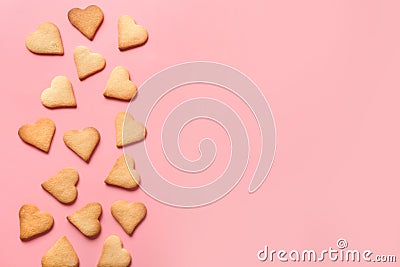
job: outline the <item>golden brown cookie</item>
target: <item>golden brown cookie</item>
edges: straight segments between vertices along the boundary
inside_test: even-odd
[[[101,225],[99,219],[100,215],[101,217],[102,209],[100,203],[93,202],[88,204],[79,210],[66,217],[71,224],[72,224],[81,232],[86,236],[91,238],[96,236],[100,233]]]
[[[136,24],[133,18],[127,15],[123,15],[119,17],[118,26],[118,44],[120,51],[125,50],[142,45],[146,42],[148,38],[148,34],[146,28],[140,25]]]
[[[43,256],[41,261],[42,267],[79,267],[79,259],[74,249],[68,239],[64,236],[57,240],[57,241]]]
[[[52,228],[54,221],[52,215],[46,212],[42,212],[34,205],[30,204],[26,204],[21,207],[19,211],[20,229],[20,239],[25,241],[37,236],[48,232]]]
[[[118,148],[120,148],[126,145],[143,140],[146,135],[146,130],[145,126],[141,123],[135,120],[129,113],[123,112],[119,112],[115,118],[116,136],[116,144]]]
[[[122,247],[122,242],[119,237],[115,235],[110,235],[104,242],[102,252],[98,262],[97,267],[127,267],[130,265],[131,259],[130,253]]]
[[[60,33],[58,27],[54,24],[50,22],[47,22],[40,24],[37,30],[26,37],[25,44],[28,50],[36,54],[60,55],[64,55],[64,51]]]
[[[131,203],[122,200],[118,200],[113,203],[111,207],[111,212],[113,216],[122,227],[127,234],[131,235],[138,224],[143,220],[146,215],[147,211],[145,205],[139,202]]]
[[[121,187],[127,189],[132,189],[137,188],[138,184],[140,181],[140,177],[137,171],[134,170],[135,164],[134,160],[126,154],[119,157],[112,168],[105,181],[106,184]],[[130,167],[131,173],[129,170]]]
[[[94,5],[90,5],[84,9],[76,8],[71,9],[68,13],[68,18],[72,25],[76,28],[85,36],[90,40],[93,40],[96,33],[98,29],[102,23],[104,19],[104,15],[102,11],[98,6]]]
[[[100,140],[100,133],[93,127],[88,127],[81,130],[73,130],[67,131],[64,135],[63,139],[65,144],[80,157],[88,163],[94,151]]]
[[[83,80],[92,75],[99,72],[104,69],[106,64],[105,60],[103,56],[97,53],[92,53],[87,47],[83,46],[77,46],[74,51],[74,59],[77,70],[78,76],[80,80]]]
[[[42,188],[48,192],[60,202],[64,204],[71,204],[76,200],[77,196],[77,192],[76,185],[78,181],[79,177],[78,173],[75,169],[71,168],[64,168],[48,180],[41,184]]]
[[[103,93],[105,97],[118,99],[120,100],[129,101],[136,95],[137,91],[137,86],[131,80],[130,82],[130,77],[129,73],[127,69],[121,66],[116,66],[118,67],[114,68],[106,85],[106,87]]]
[[[47,153],[49,151],[56,127],[54,123],[51,119],[47,118],[42,118],[38,120],[33,124],[27,124],[20,127],[18,131],[19,136],[24,142],[29,144]]]
[[[77,107],[76,102],[74,94],[71,83],[67,77],[63,76],[56,76],[51,82],[51,87],[44,90],[41,95],[41,101],[44,106],[50,108]]]

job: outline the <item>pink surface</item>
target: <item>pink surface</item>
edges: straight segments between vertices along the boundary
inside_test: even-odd
[[[60,236],[66,235],[78,253],[82,266],[95,266],[104,240],[109,234],[118,234],[133,257],[133,266],[265,266],[273,263],[257,261],[256,252],[266,245],[276,249],[309,249],[322,250],[335,245],[337,239],[344,236],[352,249],[369,249],[378,254],[400,254],[400,217],[398,211],[400,131],[399,122],[400,74],[400,3],[396,1],[177,1],[97,1],[105,14],[105,20],[92,43],[68,23],[67,12],[74,7],[83,7],[96,2],[86,1],[1,1],[0,16],[1,33],[2,121],[1,134],[2,161],[0,266],[40,266],[40,258]],[[139,85],[153,74],[168,66],[192,60],[217,61],[237,68],[253,79],[263,91],[275,116],[277,131],[277,151],[274,165],[265,183],[256,193],[248,195],[247,188],[256,163],[250,159],[249,170],[238,185],[229,195],[212,205],[195,209],[183,209],[166,206],[154,200],[139,190],[132,192],[106,186],[103,181],[114,161],[123,152],[115,147],[114,115],[128,106],[125,102],[107,100],[101,94],[112,68],[121,64],[129,69],[134,81]],[[52,21],[60,28],[65,50],[64,57],[35,56],[24,47],[24,38],[43,21]],[[41,189],[40,183],[65,166],[74,166],[79,171],[78,198],[74,205],[63,206]],[[25,203],[36,203],[40,209],[50,212],[55,218],[54,228],[47,234],[28,242],[19,241],[18,209]],[[22,124],[33,122],[41,117],[51,117],[58,126],[51,149],[47,155],[23,143],[16,133]],[[66,75],[73,83],[78,109],[48,110],[40,104],[40,95],[55,75]],[[63,145],[62,136],[65,131],[94,125],[101,133],[101,142],[89,164],[85,163]],[[149,214],[131,238],[126,235],[110,214],[110,204],[119,199],[145,202]],[[99,201],[103,206],[102,231],[98,239],[88,240],[65,219],[67,215],[91,201]],[[117,21],[120,14],[130,14],[149,30],[149,41],[145,46],[121,53],[117,48]],[[84,45],[106,57],[107,65],[104,71],[82,82],[78,80],[72,56],[75,45]],[[190,135],[203,127],[215,129],[215,140],[224,142],[225,134],[216,126],[196,122],[181,135],[183,149],[189,158],[198,156],[191,142],[203,137]],[[242,107],[224,92],[197,85],[189,87],[194,95],[213,95],[231,102],[233,107]],[[194,184],[212,181],[208,175],[198,175],[195,182],[187,181],[187,177],[176,178],[175,182]],[[160,107],[160,114],[181,97],[177,92],[167,97]],[[346,263],[274,263],[278,266],[346,265]],[[217,173],[226,163],[226,151],[221,151],[220,157],[211,171]],[[158,131],[156,117],[147,131]],[[241,113],[246,122],[249,114],[244,108]],[[365,266],[365,263],[351,263],[350,266]],[[137,166],[144,179],[146,171]],[[255,123],[248,119],[251,130]]]

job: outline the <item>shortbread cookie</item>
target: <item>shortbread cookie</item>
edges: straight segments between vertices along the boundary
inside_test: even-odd
[[[105,60],[102,55],[101,55],[97,53],[92,53],[87,47],[83,46],[77,46],[74,51],[74,59],[77,70],[78,76],[80,80],[83,80],[92,75],[99,72],[104,69],[106,64]]]
[[[127,234],[131,235],[138,224],[143,220],[146,215],[147,211],[145,205],[139,202],[131,203],[122,200],[118,200],[113,203],[111,207],[111,212],[113,216],[122,227]]]
[[[140,25],[136,24],[133,18],[127,15],[123,15],[119,17],[118,26],[118,45],[120,50],[125,50],[142,45],[146,42],[148,38],[148,34],[146,28]]]
[[[64,168],[48,180],[41,184],[42,188],[48,192],[60,202],[64,204],[71,204],[76,200],[77,196],[77,192],[76,185],[78,181],[79,177],[78,173],[75,169],[71,168]]]
[[[46,253],[42,258],[41,263],[43,267],[79,267],[79,259],[74,249],[68,239],[64,236],[57,240],[57,241]]]
[[[65,144],[80,157],[85,161],[89,163],[91,156],[100,140],[100,133],[93,127],[88,127],[81,130],[73,130],[67,131],[64,135],[63,139]]]
[[[120,100],[129,101],[136,95],[137,91],[137,86],[130,80],[130,76],[128,70],[122,66],[118,66],[114,68],[106,85],[106,87],[103,93],[105,97],[118,99]]]
[[[135,163],[133,159],[129,156],[125,154],[119,157],[116,161],[113,167],[107,177],[105,181],[106,184],[121,187],[127,189],[133,189],[137,187],[140,181],[140,177],[138,173],[135,169]]]
[[[41,24],[40,24],[37,30],[26,37],[25,44],[27,48],[32,52],[38,54],[59,55],[63,55],[64,51],[60,33],[58,27],[54,24],[50,22],[46,22]]]
[[[102,23],[104,19],[104,15],[102,11],[98,6],[94,5],[90,5],[84,9],[76,8],[71,9],[68,13],[68,18],[72,25],[76,28],[85,36],[90,40],[93,40],[96,33],[98,29]]]
[[[73,213],[67,217],[68,221],[76,227],[83,234],[88,237],[93,237],[97,236],[100,232],[101,228],[99,217],[101,216],[102,210],[100,203],[93,202],[88,204],[79,210]]]
[[[19,211],[20,229],[20,240],[28,240],[39,235],[46,233],[52,228],[54,221],[52,215],[46,212],[42,212],[34,205],[30,204],[26,204],[21,207]]]
[[[145,126],[141,123],[135,120],[129,113],[123,112],[119,112],[115,118],[116,136],[116,144],[118,148],[120,148],[126,145],[143,140],[146,135],[146,130]]]
[[[97,267],[127,267],[130,265],[131,259],[130,253],[122,247],[122,242],[119,237],[115,235],[110,235],[112,236],[107,237],[104,243],[101,255],[98,262]]]
[[[76,102],[74,94],[71,83],[67,77],[63,76],[56,76],[51,82],[51,87],[44,90],[41,95],[41,101],[44,106],[50,108],[77,107]]]
[[[19,137],[25,142],[47,153],[49,151],[56,127],[54,123],[51,119],[47,118],[42,118],[38,120],[33,124],[28,124],[24,125],[19,128],[18,133]]]

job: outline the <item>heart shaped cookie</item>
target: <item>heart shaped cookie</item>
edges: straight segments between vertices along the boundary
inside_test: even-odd
[[[141,123],[135,120],[129,113],[123,112],[119,112],[115,118],[116,136],[116,144],[118,148],[120,148],[126,145],[143,140],[146,135],[146,130],[145,126]]]
[[[42,188],[48,192],[60,202],[64,204],[71,204],[76,200],[77,196],[77,190],[75,185],[77,184],[79,177],[78,173],[75,169],[71,168],[64,168],[48,180],[41,184]]]
[[[129,101],[136,95],[137,91],[137,86],[131,80],[130,82],[130,77],[129,73],[127,69],[121,66],[116,66],[118,67],[114,68],[106,85],[106,87],[103,93],[104,97],[113,98],[121,100]]]
[[[60,33],[58,27],[54,24],[50,22],[46,22],[41,24],[40,24],[37,30],[26,37],[25,44],[28,50],[34,53],[38,54],[59,55],[63,55],[64,51]]]
[[[73,130],[67,131],[64,135],[63,139],[65,144],[80,157],[85,161],[89,163],[91,156],[100,140],[100,133],[93,127],[88,127],[81,130]]]
[[[104,19],[104,15],[102,11],[98,6],[94,5],[90,5],[84,9],[75,8],[71,9],[68,13],[68,18],[72,25],[76,28],[85,36],[90,40],[93,40],[96,33],[98,29],[102,23]]]
[[[19,136],[24,142],[29,144],[47,153],[49,151],[50,147],[55,131],[56,127],[54,123],[51,119],[47,118],[42,118],[38,120],[33,124],[27,124],[20,127],[18,131]]]
[[[130,265],[131,259],[130,253],[122,247],[122,242],[119,237],[115,235],[110,235],[112,236],[107,237],[104,243],[101,255],[98,262],[97,267],[108,267],[112,266],[119,267],[127,267]]]
[[[37,236],[43,234],[47,232],[52,228],[54,221],[52,215],[46,212],[42,212],[34,205],[30,204],[26,204],[21,207],[19,211],[20,229],[20,239],[25,241]]]
[[[68,239],[64,236],[57,240],[57,241],[46,253],[41,259],[42,267],[54,267],[58,266],[69,267],[79,267],[79,259],[74,249]]]
[[[105,181],[106,184],[121,187],[127,189],[132,189],[137,188],[138,184],[140,181],[140,177],[138,173],[134,168],[136,164],[132,158],[125,154],[119,157],[116,161],[113,167],[107,177]]]
[[[148,38],[148,34],[146,28],[140,25],[136,24],[133,18],[127,15],[123,15],[119,17],[118,26],[118,44],[120,51],[125,50],[142,45],[146,42]]]
[[[138,224],[143,220],[146,215],[147,211],[145,205],[139,202],[131,203],[121,200],[119,200],[114,202],[111,206],[111,212],[113,216],[122,227],[127,234],[131,235]]]
[[[77,107],[71,83],[67,77],[63,76],[56,76],[51,82],[51,87],[44,90],[41,95],[41,101],[44,106],[50,108],[74,107]]]
[[[74,59],[78,74],[79,80],[83,80],[92,75],[99,72],[104,69],[106,64],[105,60],[103,56],[97,53],[92,53],[87,47],[83,46],[77,46],[74,51]]]
[[[73,213],[67,217],[68,221],[76,227],[83,234],[88,237],[95,237],[100,233],[101,227],[100,223],[99,218],[102,212],[102,206],[98,203],[94,202],[88,204],[79,210]]]

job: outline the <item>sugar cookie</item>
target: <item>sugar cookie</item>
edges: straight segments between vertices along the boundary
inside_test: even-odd
[[[54,24],[50,22],[47,22],[40,24],[37,30],[26,37],[25,44],[28,50],[36,54],[60,55],[64,55],[64,51],[60,33],[58,27]]]
[[[112,236],[107,237],[104,243],[101,255],[98,262],[97,267],[127,267],[130,265],[131,259],[130,253],[122,247],[122,242],[119,237],[115,235],[110,235]]]
[[[19,211],[20,229],[20,240],[28,240],[39,235],[46,233],[52,228],[54,221],[52,215],[46,212],[41,211],[34,205],[30,204],[26,204],[21,207]]]
[[[114,202],[111,206],[111,212],[113,216],[122,227],[127,234],[131,235],[138,224],[143,220],[146,215],[147,211],[145,205],[139,202],[131,203],[121,200],[119,200]]]
[[[59,239],[56,242],[43,256],[41,260],[42,267],[79,267],[79,259],[74,249],[68,239],[64,236]]]
[[[106,64],[105,60],[103,56],[97,53],[92,53],[87,47],[83,46],[77,46],[74,51],[74,59],[77,70],[78,76],[80,80],[83,80],[92,75],[99,72],[104,69]]]
[[[60,202],[64,204],[71,204],[76,200],[77,196],[77,192],[76,185],[78,181],[79,177],[78,173],[75,169],[71,168],[64,168],[56,174],[46,181],[41,184],[42,188],[48,192]]]
[[[67,77],[63,76],[56,76],[51,82],[51,87],[44,90],[41,95],[41,101],[44,106],[50,108],[77,107],[76,102],[74,94],[71,83]]]
[[[102,23],[104,19],[104,15],[102,11],[98,6],[94,5],[90,5],[84,9],[76,8],[71,9],[68,13],[68,18],[72,25],[76,28],[85,36],[90,40],[93,40],[96,33],[98,29]]]
[[[125,154],[119,157],[116,161],[114,165],[108,175],[105,181],[106,184],[121,187],[127,189],[133,189],[137,187],[140,181],[140,177],[137,171],[134,170],[135,164],[134,160],[129,156]],[[131,173],[129,170],[130,167]]]
[[[54,123],[51,119],[47,118],[42,118],[38,120],[33,124],[28,124],[24,125],[19,128],[18,133],[19,137],[25,142],[47,153],[49,151],[56,127]]]
[[[119,112],[115,118],[116,136],[116,144],[118,148],[120,148],[126,145],[143,140],[146,135],[146,130],[145,126],[141,123],[135,120],[129,113],[123,112]]]
[[[146,28],[140,25],[136,24],[133,18],[127,15],[123,15],[119,17],[118,26],[118,44],[120,51],[125,50],[142,45],[146,42],[148,38],[148,34]]]
[[[63,139],[65,144],[80,157],[88,163],[94,151],[100,140],[100,133],[93,127],[88,127],[81,130],[73,130],[67,131],[64,135]]]
[[[130,80],[130,76],[128,70],[122,66],[118,66],[114,68],[106,85],[106,87],[103,93],[105,97],[118,99],[120,100],[129,101],[136,95],[137,91],[137,86]]]
[[[71,224],[72,224],[81,232],[88,237],[93,237],[97,236],[100,232],[101,228],[99,217],[101,216],[102,210],[100,203],[93,202],[88,204],[79,210],[66,217]]]

